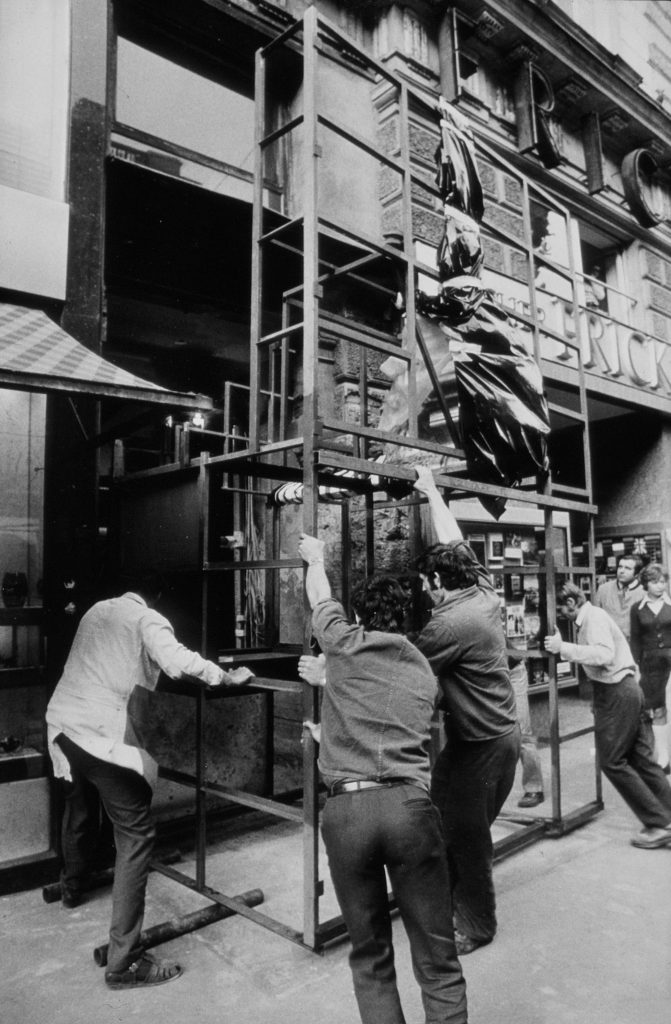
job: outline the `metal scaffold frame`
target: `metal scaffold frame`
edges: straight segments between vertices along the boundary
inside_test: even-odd
[[[224,566],[211,562],[206,539],[209,527],[207,494],[214,478],[234,495],[254,494],[261,481],[294,482],[302,487],[302,528],[308,534],[317,533],[319,490],[342,486],[344,474],[353,492],[364,496],[366,515],[365,572],[374,570],[375,512],[389,504],[387,491],[400,483],[410,496],[394,504],[406,507],[411,525],[411,548],[419,543],[421,499],[411,494],[416,458],[428,455],[464,461],[458,436],[417,320],[414,296],[419,275],[436,279],[437,273],[416,257],[412,199],[418,189],[437,199],[438,191],[413,166],[410,126],[417,111],[428,121],[434,114],[426,97],[365,53],[311,7],[306,15],[256,54],[256,144],[252,255],[252,291],[248,436],[233,432],[227,418],[223,454],[204,454],[177,469],[198,474],[203,604],[207,608],[209,582],[216,573],[269,572],[267,599],[271,612],[277,612],[277,572],[302,566],[299,558],[281,558],[274,529],[261,559],[238,558]],[[172,868],[159,867],[166,875],[282,936],[315,951],[346,932],[341,918],[320,922],[319,901],[324,889],[319,872],[319,782],[315,744],[308,734],[303,743],[302,806],[207,783],[204,760],[204,722],[210,697],[201,692],[197,695],[196,778],[166,774],[197,789],[197,868],[194,880]],[[297,930],[210,888],[206,881],[206,796],[218,797],[301,823],[302,831],[303,883],[303,929]],[[578,570],[555,562],[552,543],[555,511],[586,516],[589,557],[579,574],[594,576],[594,512],[587,421],[587,400],[581,354],[581,322],[577,316],[575,338],[554,337],[570,350],[575,365],[577,408],[552,404],[551,412],[582,427],[584,487],[526,480],[518,489],[470,480],[463,469],[437,474],[437,484],[453,497],[497,497],[542,510],[544,520],[546,564],[535,572],[552,582],[546,593],[548,621],[555,620],[554,575],[570,576]],[[320,202],[320,168],[326,134],[331,133],[397,176],[401,233],[395,245],[386,238],[365,236],[323,214]],[[395,97],[399,151],[390,154],[319,110],[319,61],[334,61],[369,79],[372,89],[389,89]],[[599,772],[595,772],[596,798],[566,816],[562,812],[560,748],[591,728],[560,736],[556,658],[538,651],[547,666],[552,777],[552,813],[548,819],[518,819],[519,831],[496,844],[495,855],[499,858],[545,835],[560,835],[584,823],[602,808]],[[399,336],[323,308],[324,288],[336,280],[384,290],[378,271],[381,263],[404,288],[405,331]],[[408,369],[408,422],[405,434],[392,436],[367,423],[370,383],[367,376],[368,356],[398,358]],[[320,391],[320,343],[324,336],[354,347],[359,354],[358,379],[359,422],[324,414]],[[267,153],[299,135],[303,154],[293,167],[301,182],[302,212],[270,226],[264,195]],[[281,53],[300,69],[301,113],[289,115],[280,126],[270,127],[267,65]],[[452,443],[444,444],[419,436],[416,377],[419,366],[426,367]],[[273,246],[302,262],[302,280],[281,291],[280,308],[269,312],[266,286],[267,254]],[[533,282],[535,261],[546,259],[534,252],[529,212],[529,184],[523,180],[524,238],[516,237],[484,219],[482,236],[503,242],[523,255]],[[272,692],[290,690],[301,695],[303,719],[319,720],[319,692],[306,684],[265,677],[265,667],[250,690],[267,694],[272,731]],[[529,311],[505,311],[532,332],[536,359],[542,363],[545,329],[541,330],[532,286]],[[390,445],[406,459],[381,463],[370,456],[371,446]],[[572,261],[567,268],[552,268],[570,281],[574,303],[578,309],[577,280]],[[478,156],[503,164],[502,157],[486,142],[477,140]],[[533,189],[558,215],[569,217],[556,201],[534,185]],[[345,554],[342,567],[343,599],[348,593],[350,567]],[[302,379],[301,416],[295,414],[297,368]],[[350,524],[346,498],[342,517],[345,552]],[[213,652],[204,614],[203,650]],[[309,650],[309,617],[306,613],[305,651]],[[249,660],[248,653],[240,651],[240,664]]]
[[[400,78],[355,47],[349,39],[311,7],[303,19],[258,54],[256,80],[257,156],[254,212],[253,301],[251,351],[250,447],[245,456],[246,471],[272,474],[278,454],[290,448],[300,453],[304,531],[314,533],[317,528],[317,499],[320,483],[333,483],[333,474],[340,471],[370,482],[370,511],[374,514],[376,489],[384,490],[385,482],[412,481],[415,475],[408,465],[385,464],[381,481],[379,464],[365,458],[369,442],[399,442],[405,455],[431,452],[460,456],[456,434],[452,429],[453,449],[419,438],[414,384],[417,359],[424,355],[423,339],[416,323],[414,283],[419,273],[436,277],[436,271],[415,258],[412,199],[413,188],[437,194],[413,168],[410,147],[410,106],[427,107],[426,99]],[[371,427],[325,417],[320,409],[317,365],[320,331],[356,341],[364,349],[403,358],[408,367],[409,419],[407,434],[401,439],[384,436]],[[320,212],[319,185],[323,135],[332,131],[398,174],[403,245],[389,245],[384,238],[356,237],[349,228],[324,218]],[[556,338],[573,351],[576,366],[578,409],[552,404],[553,412],[581,426],[584,487],[573,487],[547,480],[541,491],[497,487],[442,473],[436,481],[453,495],[492,495],[530,503],[543,510],[546,539],[546,579],[575,572],[570,565],[554,565],[552,535],[554,510],[586,515],[590,564],[580,567],[581,574],[594,574],[594,545],[591,467],[587,423],[587,399],[581,352],[581,324],[576,317],[576,336]],[[318,110],[318,59],[356,60],[362,68],[397,92],[400,153],[392,157],[372,147],[368,141]],[[405,303],[406,329],[403,342],[378,336],[361,324],[338,322],[319,308],[325,282],[335,274],[356,275],[381,258],[399,267],[406,282]],[[550,737],[552,752],[552,815],[548,821],[528,821],[519,832],[496,845],[499,857],[545,834],[559,835],[583,823],[601,808],[600,774],[595,773],[596,799],[568,815],[562,815],[560,747],[591,728],[560,736],[557,680],[554,657],[546,655],[549,675]],[[300,217],[293,216],[283,229],[264,232],[264,152],[283,135],[302,130],[303,211]],[[302,321],[292,321],[287,310],[298,296],[286,293],[281,328],[264,334],[263,262],[266,249],[297,228],[302,229]],[[330,928],[319,923],[318,898],[322,886],[316,874],[318,813],[314,751],[309,743],[305,744],[304,943],[314,948],[322,944]],[[303,51],[303,112],[273,131],[267,131],[266,63],[279,46]],[[275,379],[281,394],[276,436],[261,437],[262,352],[273,346],[279,353],[280,368]],[[289,346],[302,334],[302,436],[290,440],[286,435]],[[534,252],[529,214],[529,184],[524,180],[524,240],[515,239],[485,221],[483,233],[524,251],[532,281],[535,262],[544,258]],[[335,267],[322,255],[320,241],[333,236],[353,244],[362,254]],[[515,317],[533,331],[535,356],[541,362],[541,331],[532,287],[530,310]],[[568,269],[552,267],[570,282],[576,310],[578,306],[578,282],[571,255]],[[314,719],[315,692],[305,687],[305,716]],[[551,196],[535,186],[533,190],[564,217],[568,215]],[[478,154],[501,161],[499,156],[486,142],[478,140]],[[548,620],[555,618],[554,586],[547,587]],[[347,434],[352,440],[350,454],[330,442]],[[266,382],[266,392],[275,390],[276,382]],[[360,398],[365,405],[364,381]]]

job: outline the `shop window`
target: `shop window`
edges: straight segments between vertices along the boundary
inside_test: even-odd
[[[63,199],[64,190],[68,113],[68,88],[69,12],[67,3],[50,0],[0,0],[0,184],[36,195],[58,200]]]
[[[595,551],[597,581],[601,582],[610,579],[615,579],[617,560],[623,555],[631,555],[639,557],[644,565],[653,562],[663,562],[663,556],[662,537],[661,533],[642,530],[637,531],[633,530],[629,533],[615,533],[601,536],[596,542]]]
[[[542,654],[543,638],[548,631],[545,595],[546,586],[544,529],[524,523],[516,524],[510,523],[497,527],[490,526],[466,527],[465,536],[480,562],[489,570],[491,582],[501,602],[501,620],[508,650],[526,661],[531,687],[547,683],[546,669]],[[569,538],[567,526],[555,526],[553,532],[553,556],[558,582],[565,578],[561,571],[566,569],[569,559]],[[575,681],[570,663],[559,661],[557,668],[558,676],[565,683]],[[559,629],[568,639],[569,633],[567,622],[558,622]]]

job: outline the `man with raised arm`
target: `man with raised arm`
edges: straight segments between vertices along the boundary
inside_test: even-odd
[[[408,936],[415,976],[420,986],[427,1024],[464,1024],[467,1020],[466,988],[454,944],[449,881],[439,816],[429,797],[430,772],[429,755],[430,725],[437,691],[435,679],[427,661],[402,634],[407,602],[406,592],[393,576],[366,579],[351,598],[357,621],[352,624],[341,604],[333,598],[324,565],[324,544],[316,538],[303,534],[298,552],[307,564],[306,591],[312,610],[312,630],[325,656],[325,673],[315,658],[302,658],[298,670],[307,683],[324,686],[320,737],[313,723],[305,723],[315,739],[320,739],[319,765],[328,793],[321,826],[334,887],[352,945],[350,963],[362,1024],[405,1024],[396,979],[386,871]]]
[[[452,512],[442,498],[429,468],[419,467],[414,489],[426,496],[437,541],[414,562],[434,603],[430,620],[415,641],[438,678],[445,718],[446,743],[433,769],[431,795],[442,816],[452,888],[456,945],[460,956],[492,941],[497,929],[491,827],[512,788],[520,749],[520,733],[508,666],[498,598],[488,574],[466,542]]]

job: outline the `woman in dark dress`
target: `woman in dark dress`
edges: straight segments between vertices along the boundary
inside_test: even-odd
[[[631,629],[630,644],[632,653],[641,673],[640,684],[645,696],[645,707],[651,712],[655,744],[655,753],[658,763],[669,773],[669,752],[666,693],[667,685],[671,671],[671,598],[667,591],[667,575],[662,564],[652,563],[641,571],[640,579],[646,593],[644,599],[632,607],[630,615]]]

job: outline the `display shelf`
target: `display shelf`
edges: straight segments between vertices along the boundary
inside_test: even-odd
[[[0,690],[9,689],[17,687],[30,687],[43,685],[44,681],[44,672],[40,665],[15,667],[15,666],[0,667]]]
[[[23,747],[10,753],[0,753],[0,784],[45,776],[46,771],[46,756],[32,747]]]
[[[43,610],[42,606],[25,606],[21,607],[0,607],[0,626],[22,626],[41,625],[43,620]]]

